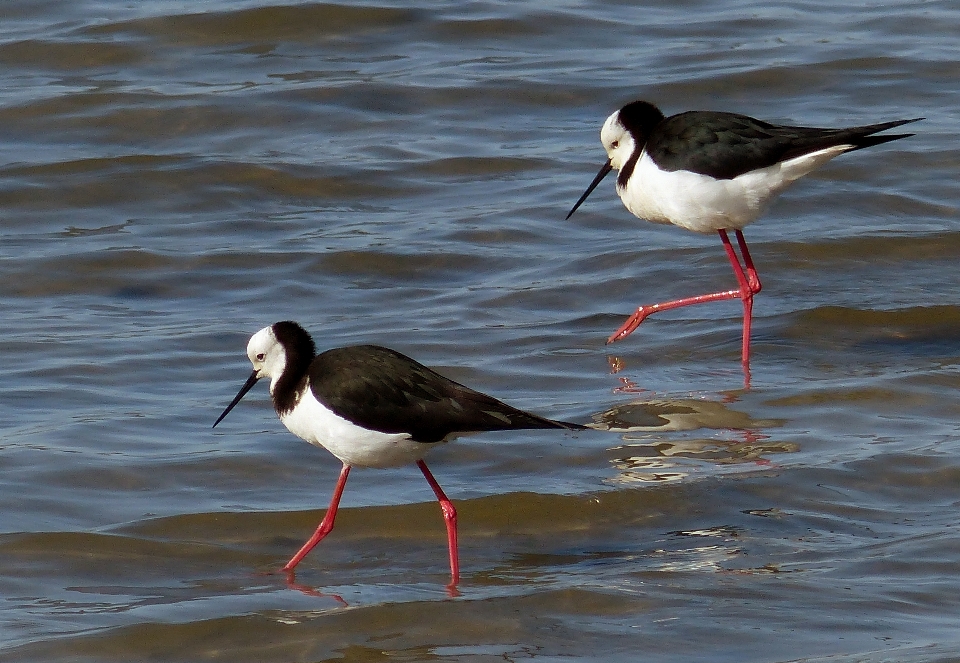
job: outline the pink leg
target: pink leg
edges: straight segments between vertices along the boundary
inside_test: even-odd
[[[716,301],[739,298],[743,301],[744,311],[744,330],[742,350],[742,360],[745,367],[749,364],[749,346],[753,295],[760,291],[761,285],[741,231],[735,231],[746,269],[746,274],[724,229],[718,231],[738,282],[739,288],[725,291],[691,297],[650,305],[640,306],[635,313],[627,319],[623,325],[607,339],[608,344],[621,340],[634,331],[646,317],[654,313],[686,306]]]
[[[754,295],[759,293],[762,287],[744,238],[741,230],[735,231],[737,237],[738,243],[744,262],[750,290]]]
[[[323,538],[333,530],[335,518],[341,497],[351,468],[344,463],[328,509],[323,519],[313,535],[287,563],[282,570],[291,573],[297,565]]]
[[[457,535],[457,516],[455,507],[445,494],[427,467],[423,460],[418,460],[417,464],[439,501],[445,522],[447,531],[451,577],[450,587],[456,586],[459,582],[459,569]]]
[[[724,229],[719,232],[740,287],[740,294],[743,304],[744,313],[743,320],[742,361],[746,378],[746,385],[749,386],[749,365],[753,296],[761,290],[761,285],[741,230],[735,230],[744,265],[742,267]]]

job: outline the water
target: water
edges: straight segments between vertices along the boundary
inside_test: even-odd
[[[956,658],[960,609],[960,484],[957,128],[960,12],[953,3],[574,3],[197,4],[158,1],[0,4],[0,299],[5,356],[0,457],[0,661],[277,660],[486,660],[937,661]],[[640,96],[671,112],[702,108],[743,112],[769,120],[827,126],[924,116],[915,137],[841,158],[796,185],[747,234],[765,288],[756,300],[752,388],[745,392],[739,365],[739,305],[732,301],[654,316],[624,343],[602,342],[637,305],[733,285],[719,240],[647,224],[629,216],[606,181],[568,223],[561,220],[603,161],[598,128],[609,112]],[[303,322],[323,348],[367,341],[392,346],[462,382],[549,417],[633,425],[621,432],[488,434],[461,439],[430,456],[430,466],[460,510],[462,581],[459,597],[448,596],[445,541],[439,509],[416,467],[352,473],[335,531],[299,567],[295,585],[275,573],[320,521],[340,465],[286,432],[259,387],[213,432],[209,427],[249,373],[243,349],[250,333],[281,318]]]

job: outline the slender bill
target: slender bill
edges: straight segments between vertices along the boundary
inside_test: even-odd
[[[589,186],[567,215],[565,220],[568,220],[572,215],[613,168],[609,158],[601,168],[597,175]]]
[[[257,383],[260,378],[257,371],[254,371],[247,380],[231,403],[226,408],[213,425],[214,428],[237,404],[250,389]]]

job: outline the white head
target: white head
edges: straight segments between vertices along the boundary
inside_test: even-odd
[[[286,367],[287,359],[284,347],[277,338],[271,325],[260,330],[251,337],[247,346],[247,355],[252,365],[257,378],[271,378],[270,391],[273,394],[274,386]]]
[[[612,113],[603,124],[600,135],[601,141],[608,156],[608,160],[603,165],[597,175],[567,215],[567,220],[573,214],[605,177],[614,169],[620,172],[620,177],[628,178],[639,155],[634,153],[645,147],[650,133],[665,118],[656,106],[647,102],[635,101]],[[621,186],[618,177],[618,192]],[[626,165],[627,172],[623,173]]]
[[[620,111],[616,111],[609,116],[604,123],[600,133],[600,139],[610,161],[610,165],[618,171],[634,152],[636,145],[634,138],[621,122],[620,117]]]
[[[304,378],[315,355],[315,345],[309,334],[297,322],[283,321],[262,329],[252,336],[247,345],[247,355],[253,366],[253,371],[237,395],[214,423],[214,428],[259,380],[266,377],[271,378],[270,391],[274,398],[274,407],[280,414],[294,407],[286,399],[278,400],[275,394],[275,389],[279,381],[284,380],[290,385],[294,385]],[[295,393],[291,389],[288,395]]]

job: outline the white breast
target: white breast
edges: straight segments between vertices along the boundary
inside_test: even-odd
[[[325,448],[344,463],[351,466],[384,468],[409,464],[421,459],[429,449],[439,445],[414,442],[407,433],[392,434],[366,430],[337,415],[317,401],[308,388],[293,411],[280,417],[290,432],[312,444]]]
[[[717,180],[708,176],[684,170],[670,172],[661,170],[644,150],[625,188],[618,187],[618,193],[627,209],[640,218],[659,223],[670,223],[696,232],[711,233],[721,229],[741,229],[758,218],[772,200],[790,184],[836,156],[851,149],[850,144],[829,148],[746,173],[730,180]]]

